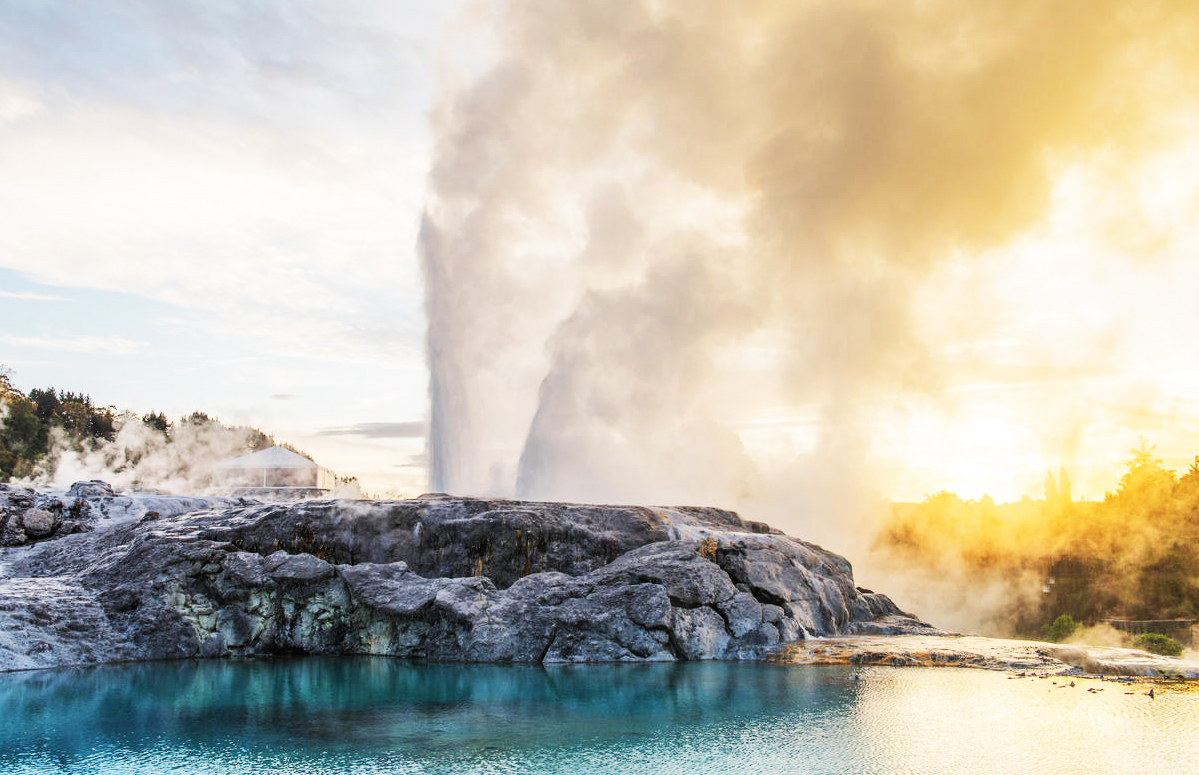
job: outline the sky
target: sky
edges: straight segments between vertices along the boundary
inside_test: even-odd
[[[969,498],[1041,496],[1046,470],[1068,470],[1076,496],[1103,497],[1142,437],[1175,469],[1199,455],[1199,236],[1199,91],[1191,61],[1199,14],[1186,3],[1119,3],[633,2],[94,2],[0,0],[0,355],[19,388],[50,386],[89,393],[98,403],[176,417],[195,411],[272,432],[373,493],[412,495],[427,490],[604,500],[703,502],[750,508],[801,497],[817,512],[865,490],[905,501],[947,488]]]
[[[376,492],[421,492],[426,394],[421,285],[414,249],[431,142],[427,119],[437,54],[453,4],[416,2],[107,2],[87,3],[0,1],[0,312],[0,359],[23,389],[51,386],[90,394],[97,403],[172,417],[202,410],[228,424],[253,424],[306,451],[344,475],[356,474]]]

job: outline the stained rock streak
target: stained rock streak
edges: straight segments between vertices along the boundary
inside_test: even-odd
[[[179,504],[160,503],[156,512],[99,522],[94,530],[54,536],[2,558],[8,568],[0,583],[0,657],[0,670],[148,659],[239,656],[286,653],[361,654],[472,662],[572,662],[701,659],[756,659],[802,638],[859,633],[937,633],[929,626],[901,612],[886,596],[854,587],[850,563],[833,553],[719,509],[619,507],[475,499],[433,495],[405,501],[326,501],[285,505],[203,501],[199,510],[176,513]],[[102,514],[112,491],[77,495],[86,508]],[[8,488],[0,496],[36,499],[38,494]],[[121,514],[137,513],[125,502]]]

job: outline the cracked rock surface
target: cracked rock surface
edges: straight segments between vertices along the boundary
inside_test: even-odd
[[[852,633],[934,634],[938,631],[900,611],[885,595],[857,589],[846,559],[726,511],[706,508],[618,507],[428,496],[406,501],[330,501],[276,504],[156,496],[150,505],[87,482],[58,510],[88,515],[82,529],[63,532],[46,495],[27,490],[0,489],[0,508],[20,516],[21,548],[0,550],[0,671],[115,661],[292,653],[360,654],[475,662],[572,662],[701,659],[758,659],[795,640]]]

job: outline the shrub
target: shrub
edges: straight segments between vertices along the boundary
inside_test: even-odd
[[[1080,626],[1069,614],[1062,614],[1055,619],[1053,623],[1043,628],[1046,639],[1052,642],[1060,642],[1065,640],[1074,634]]]
[[[1171,638],[1162,634],[1154,633],[1146,633],[1135,636],[1132,640],[1133,647],[1156,654],[1168,656],[1181,656],[1182,648],[1180,644]]]

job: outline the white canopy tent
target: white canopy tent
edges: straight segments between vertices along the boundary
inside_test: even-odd
[[[330,491],[335,487],[335,478],[332,472],[307,458],[281,446],[275,446],[221,463],[217,468],[227,483],[237,489],[253,489],[291,491],[309,490]]]

